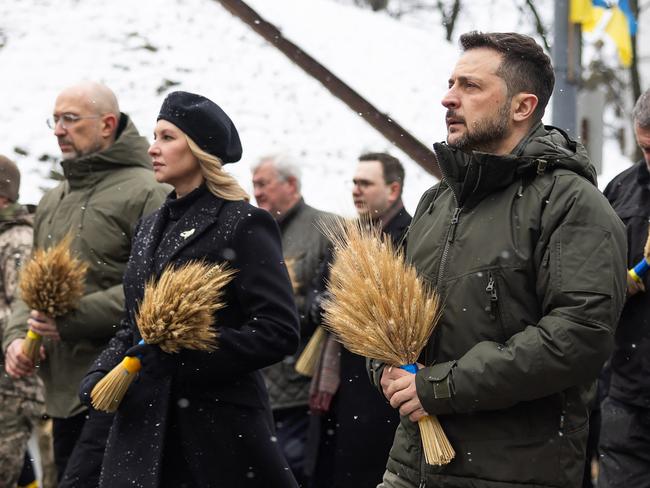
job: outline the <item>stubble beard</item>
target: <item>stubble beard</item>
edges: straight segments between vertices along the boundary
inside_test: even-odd
[[[466,125],[466,132],[455,142],[448,144],[452,147],[468,153],[475,151],[491,153],[508,134],[509,124],[509,109],[510,103],[504,103],[497,113],[493,118],[486,118],[478,120],[471,127]]]

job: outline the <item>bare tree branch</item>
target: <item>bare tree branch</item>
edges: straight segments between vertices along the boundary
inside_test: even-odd
[[[544,26],[540,16],[532,0],[526,0],[526,3],[534,17],[536,30],[542,39],[545,48],[547,52],[551,53],[551,48],[548,42],[546,29]]]

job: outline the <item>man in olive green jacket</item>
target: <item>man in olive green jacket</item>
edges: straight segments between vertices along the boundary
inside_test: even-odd
[[[62,164],[65,180],[44,195],[38,206],[34,223],[34,248],[47,248],[57,243],[69,232],[73,237],[71,247],[74,254],[88,263],[84,295],[75,311],[55,319],[29,309],[22,300],[17,301],[3,339],[3,348],[6,352],[5,370],[14,378],[32,374],[35,367],[22,351],[22,342],[28,327],[43,336],[45,357],[38,370],[45,383],[46,411],[53,419],[55,461],[62,486],[96,486],[105,442],[112,419],[110,415],[88,410],[78,400],[78,385],[88,368],[117,329],[123,312],[122,276],[130,251],[132,230],[138,219],[159,207],[166,195],[167,188],[157,184],[153,177],[146,139],[140,135],[128,116],[121,113],[115,95],[106,86],[91,82],[84,82],[64,89],[57,98],[52,119],[48,122],[58,140],[63,159]]]
[[[448,131],[447,144],[434,145],[443,177],[440,184],[423,195],[407,236],[407,257],[422,278],[443,296],[442,316],[419,359],[419,371],[414,375],[398,368],[372,367],[385,395],[402,414],[381,487],[514,488],[527,486],[575,488],[581,485],[588,425],[588,403],[596,377],[612,349],[614,328],[623,304],[626,278],[625,229],[595,185],[595,172],[582,146],[569,139],[562,131],[540,124],[555,81],[550,60],[530,37],[515,34],[471,33],[460,36],[464,52],[449,79],[449,90],[443,101]],[[455,457],[448,465],[434,466],[424,463],[417,420],[427,414],[436,415],[456,452]]]

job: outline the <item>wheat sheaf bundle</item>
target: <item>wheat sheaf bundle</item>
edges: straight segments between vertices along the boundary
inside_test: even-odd
[[[143,298],[136,316],[136,322],[144,343],[157,345],[166,353],[176,353],[183,349],[203,351],[214,351],[217,347],[217,331],[214,327],[214,313],[226,306],[224,300],[225,286],[232,280],[236,271],[228,268],[225,264],[209,265],[202,262],[191,262],[175,268],[168,265],[157,282],[152,279],[146,284]],[[139,358],[127,357],[92,388],[91,397],[92,404],[95,409],[107,412],[115,412],[141,366]]]
[[[418,277],[415,269],[405,263],[403,252],[395,248],[390,240],[383,235],[380,230],[367,222],[339,219],[330,227],[326,227],[324,231],[334,244],[334,261],[330,270],[329,290],[332,296],[325,304],[324,323],[351,352],[367,357],[377,359],[394,366],[402,366],[415,363],[440,317],[440,301],[438,295],[426,287]],[[419,420],[425,458],[428,464],[440,465],[449,463],[455,454],[437,419],[431,415]]]
[[[23,266],[20,273],[19,286],[22,299],[30,309],[37,310],[52,318],[63,316],[76,308],[85,291],[85,278],[88,268],[88,264],[74,257],[70,250],[72,235],[68,234],[55,245],[47,249],[36,249],[30,259]],[[42,337],[30,329],[23,344],[23,350],[35,365],[39,358],[39,351]]]

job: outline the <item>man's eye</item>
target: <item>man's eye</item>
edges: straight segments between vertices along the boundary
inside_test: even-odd
[[[78,118],[76,115],[72,114],[64,114],[61,116],[61,120],[62,118],[64,122],[74,122],[79,119]]]

